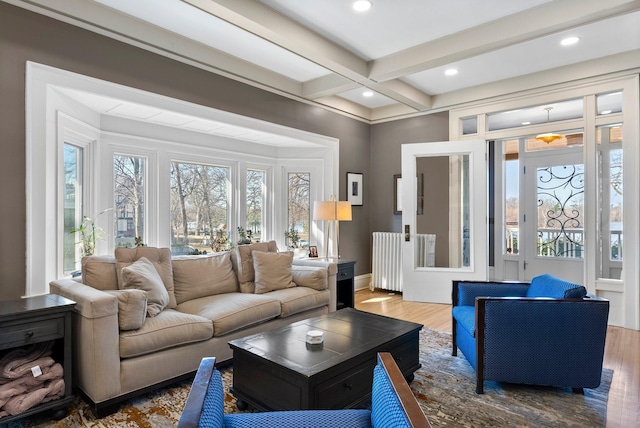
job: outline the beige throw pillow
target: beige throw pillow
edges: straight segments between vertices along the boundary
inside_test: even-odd
[[[252,253],[253,259],[253,266],[255,270],[255,294],[261,294],[276,290],[294,287],[296,286],[292,278],[292,271],[293,253],[272,253],[255,251]]]
[[[232,267],[230,253],[221,254],[202,256],[177,256],[173,258],[174,292],[178,304],[198,298],[217,294],[238,292],[238,282]]]
[[[294,265],[292,268],[292,275],[294,283],[298,286],[306,286],[320,291],[328,288],[328,278],[327,269],[320,267],[300,265]]]
[[[175,308],[177,304],[175,299],[172,267],[171,252],[169,248],[144,247],[126,248],[116,248],[115,255],[117,265],[116,270],[118,274],[118,288],[123,288],[121,274],[123,268],[130,265],[136,261],[143,257],[152,263],[157,271],[169,295],[169,304],[166,306],[171,309]]]
[[[114,295],[118,298],[118,318],[119,328],[121,331],[134,330],[141,328],[144,324],[146,318],[147,308],[147,294],[145,291],[136,289],[129,289],[125,290],[106,290],[107,293]]]
[[[244,293],[254,293],[255,289],[255,271],[253,265],[252,253],[255,251],[264,252],[278,252],[277,246],[275,241],[268,241],[270,242],[265,242],[248,245],[241,245],[231,252],[233,267],[236,273],[239,284],[240,291]]]
[[[169,296],[160,276],[152,263],[144,257],[142,257],[131,265],[123,268],[121,272],[122,282],[122,289],[137,289],[147,291],[147,312],[148,316],[153,317],[162,311],[169,304]]]

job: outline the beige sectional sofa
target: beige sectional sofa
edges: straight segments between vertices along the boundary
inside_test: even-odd
[[[275,328],[300,320],[335,311],[337,264],[318,260],[294,260],[291,253],[278,253],[274,242],[236,247],[232,252],[201,256],[171,256],[169,249],[142,247],[131,249],[117,249],[114,256],[93,256],[82,259],[82,278],[56,280],[50,283],[50,291],[76,301],[73,327],[73,361],[74,383],[91,402],[95,413],[102,416],[115,410],[120,401],[192,375],[203,357],[215,356],[218,362],[229,362],[233,355],[227,341],[237,338]]]

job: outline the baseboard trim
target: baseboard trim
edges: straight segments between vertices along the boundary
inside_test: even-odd
[[[369,273],[370,274],[359,275],[354,278],[354,283],[355,281],[354,287],[356,291],[369,288],[369,287],[371,280],[371,274]]]

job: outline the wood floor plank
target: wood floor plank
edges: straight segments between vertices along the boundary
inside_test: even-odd
[[[614,371],[607,407],[607,428],[623,428],[640,427],[640,331],[625,329],[620,327],[610,326],[607,332],[607,338],[605,347],[604,366]],[[403,301],[401,293],[391,293],[380,290],[372,291],[366,289],[357,291],[355,297],[355,305],[357,309],[404,320],[420,323],[432,329],[451,333],[451,305],[444,304],[424,303]]]

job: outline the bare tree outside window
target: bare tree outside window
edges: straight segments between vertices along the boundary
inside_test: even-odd
[[[144,223],[145,205],[145,159],[140,157],[114,155],[114,171],[115,247],[134,247],[136,238],[144,243],[145,237]]]
[[[263,217],[264,189],[265,172],[256,170],[247,170],[246,191],[246,230],[251,236],[251,240],[254,242],[262,241]]]
[[[226,226],[228,222],[228,208],[229,168],[216,166],[186,163],[172,162],[170,182],[171,190],[171,224],[172,252],[186,254],[197,251],[211,251],[210,247],[213,232],[219,229],[220,225]]]
[[[297,232],[300,238],[299,245],[306,248],[309,244],[310,207],[310,173],[288,173],[288,224],[287,231],[292,229]]]

